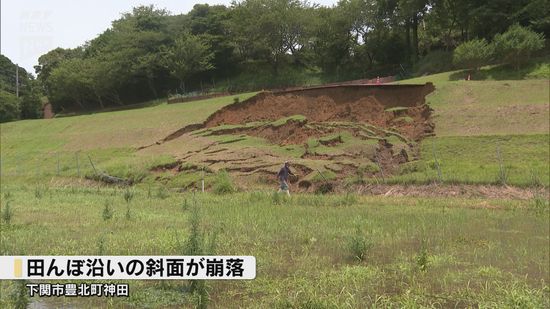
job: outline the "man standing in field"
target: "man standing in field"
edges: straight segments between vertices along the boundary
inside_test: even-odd
[[[278,191],[280,194],[281,190],[286,192],[288,196],[290,196],[289,187],[289,177],[290,175],[295,176],[290,170],[288,161],[285,161],[284,165],[283,166],[280,170],[277,176],[280,183],[280,187]]]

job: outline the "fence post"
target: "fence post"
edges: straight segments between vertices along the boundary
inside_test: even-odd
[[[204,194],[205,181],[204,183],[204,165],[202,168],[202,175],[201,186],[201,190]]]

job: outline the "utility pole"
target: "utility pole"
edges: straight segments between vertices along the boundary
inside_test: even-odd
[[[16,65],[16,96],[18,99],[19,95],[19,75],[18,71],[20,70],[18,70],[19,68],[17,63]]]

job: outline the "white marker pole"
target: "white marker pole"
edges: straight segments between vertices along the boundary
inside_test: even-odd
[[[204,166],[202,169],[202,173],[201,188],[202,192],[204,193]]]

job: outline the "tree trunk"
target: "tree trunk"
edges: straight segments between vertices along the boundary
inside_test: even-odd
[[[95,94],[97,98],[100,105],[100,108],[103,109],[104,109],[104,106],[103,101],[100,95],[96,92],[95,93]]]
[[[406,53],[407,61],[410,62],[411,60],[411,45],[410,26],[410,21],[411,20],[407,19],[405,24],[406,30]]]
[[[413,33],[413,55],[412,60],[413,58],[413,63],[417,63],[416,62],[418,58],[418,17],[415,12],[412,19],[413,22],[412,27]]]

